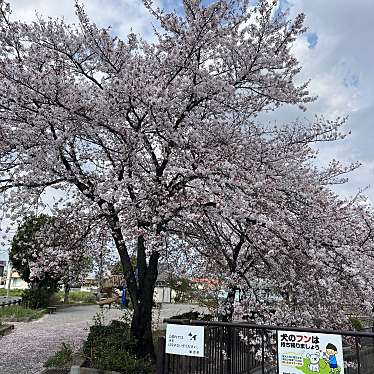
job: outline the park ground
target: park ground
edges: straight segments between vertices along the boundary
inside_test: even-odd
[[[36,374],[41,372],[43,368],[43,364],[52,354],[58,350],[63,342],[68,343],[77,348],[81,346],[89,331],[89,326],[93,324],[93,319],[102,311],[105,323],[107,323],[114,319],[119,319],[125,314],[122,310],[114,308],[110,309],[106,308],[102,309],[95,305],[81,305],[59,310],[56,314],[46,315],[37,321],[29,322],[16,322],[14,331],[8,335],[0,338],[0,374]],[[162,328],[164,319],[179,314],[193,310],[203,311],[205,310],[195,305],[179,304],[163,304],[160,309],[154,311],[154,325],[156,329]]]

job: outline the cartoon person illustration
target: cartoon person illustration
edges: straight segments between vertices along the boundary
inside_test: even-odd
[[[323,354],[324,359],[328,362],[330,369],[329,373],[332,374],[338,374],[340,373],[340,369],[338,368],[336,355],[337,353],[337,349],[335,345],[331,343],[328,343],[326,347],[325,351]]]

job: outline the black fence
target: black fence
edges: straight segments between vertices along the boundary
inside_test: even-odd
[[[22,299],[21,297],[10,297],[12,298],[4,297],[0,297],[0,308],[15,305],[21,305]]]
[[[277,350],[278,344],[278,330],[312,333],[334,334],[342,336],[343,346],[344,370],[338,374],[374,374],[374,333],[364,332],[339,331],[277,326],[265,326],[242,323],[234,323],[176,320],[168,319],[165,323],[175,324],[204,326],[204,357],[193,357],[170,354],[165,354],[165,337],[161,342],[159,354],[158,374],[278,374],[278,354]]]

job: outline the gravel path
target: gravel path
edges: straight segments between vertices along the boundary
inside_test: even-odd
[[[49,356],[58,350],[62,342],[67,342],[79,348],[83,339],[87,336],[89,325],[93,324],[93,317],[99,312],[100,308],[95,305],[89,306],[80,306],[63,309],[52,315],[46,315],[39,320],[27,323],[14,323],[15,327],[14,331],[8,335],[0,338],[0,374],[37,374],[42,370],[42,366]],[[103,308],[103,314],[106,322],[111,320],[120,318],[123,314],[122,310]]]

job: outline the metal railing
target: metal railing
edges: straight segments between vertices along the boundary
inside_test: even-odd
[[[366,332],[345,331],[279,326],[258,325],[246,323],[231,323],[206,321],[182,320],[166,319],[165,323],[187,325],[204,326],[205,344],[204,357],[193,357],[165,354],[165,338],[161,342],[162,346],[159,350],[159,357],[158,374],[278,374],[278,330],[312,333],[342,335],[344,358],[344,371],[339,374],[374,374],[374,333]]]
[[[13,297],[15,298],[0,297],[0,308],[15,305],[21,305],[22,299],[20,296],[19,298]]]

